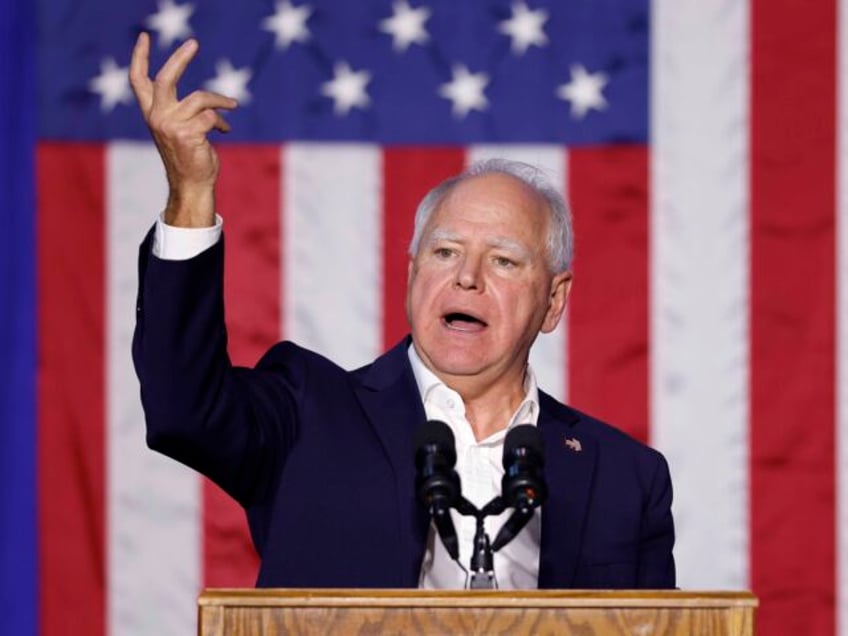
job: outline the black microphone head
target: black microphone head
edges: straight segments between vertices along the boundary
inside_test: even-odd
[[[511,428],[507,433],[504,442],[503,464],[506,469],[514,460],[514,455],[518,452],[524,454],[533,454],[537,455],[539,464],[544,465],[544,453],[541,435],[537,427],[529,424],[525,424]]]
[[[451,506],[459,499],[461,491],[460,479],[454,469],[456,461],[455,438],[449,426],[442,421],[432,420],[421,425],[415,432],[414,438],[415,444],[416,488],[419,498],[429,506],[433,504]]]
[[[414,435],[414,442],[416,465],[420,466],[421,458],[428,452],[436,451],[442,455],[452,469],[456,462],[455,439],[454,434],[447,424],[438,420],[429,420],[417,428]]]
[[[430,420],[418,427],[414,433],[416,476],[415,484],[417,496],[427,507],[444,545],[452,559],[457,560],[459,556],[458,541],[450,510],[461,498],[461,490],[460,479],[454,469],[456,461],[455,439],[452,431],[446,423],[436,420]]]
[[[504,441],[503,465],[505,471],[502,481],[502,496],[508,507],[521,508],[533,508],[542,504],[547,496],[547,489],[544,477],[544,456],[541,435],[537,427],[530,425],[520,425],[509,430]]]

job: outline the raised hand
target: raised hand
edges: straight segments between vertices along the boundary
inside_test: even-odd
[[[150,39],[148,33],[141,33],[134,48],[130,68],[130,81],[145,120],[152,134],[165,168],[169,185],[169,197],[165,213],[165,222],[171,225],[186,227],[203,227],[213,225],[215,212],[214,189],[219,169],[218,156],[206,136],[214,129],[227,133],[231,128],[216,109],[232,110],[238,106],[236,100],[210,91],[195,91],[179,101],[177,94],[177,84],[189,63],[197,53],[199,46],[194,38],[185,42],[172,54],[152,81],[149,75]]]

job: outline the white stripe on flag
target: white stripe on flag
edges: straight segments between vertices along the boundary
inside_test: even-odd
[[[346,144],[291,144],[285,148],[282,162],[284,175],[282,232],[283,258],[283,289],[281,297],[285,337],[326,356],[346,368],[354,368],[369,362],[381,352],[382,314],[382,205],[382,163],[380,150],[373,146]]]
[[[837,507],[836,511],[837,573],[836,608],[837,632],[838,636],[848,636],[848,0],[841,0],[837,6],[838,13],[837,38],[838,45],[837,78],[837,230],[836,278],[837,288],[837,363],[836,383],[837,413]]]
[[[567,321],[563,318],[558,326],[551,334],[541,334],[531,350],[530,362],[538,381],[539,387],[564,403],[567,397],[567,331],[565,326]],[[469,148],[467,159],[469,163],[493,157],[501,157],[534,165],[544,170],[551,182],[567,199],[566,182],[566,156],[562,146],[552,145],[476,145]]]
[[[107,623],[109,636],[151,634],[186,634],[196,632],[196,599],[200,584],[199,482],[193,471],[146,448],[144,420],[131,359],[131,341],[135,318],[138,245],[166,201],[167,192],[158,155],[152,143],[124,143],[110,145],[107,155],[106,231],[107,355],[107,511]]]
[[[652,355],[651,383],[652,439],[670,460],[675,489],[675,517],[678,540],[675,551],[682,588],[744,588],[748,586],[749,505],[748,442],[748,211],[748,16],[746,3],[705,3],[658,0],[652,4],[652,82],[651,329]]]

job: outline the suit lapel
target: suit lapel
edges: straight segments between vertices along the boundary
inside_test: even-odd
[[[572,584],[581,549],[584,526],[588,508],[597,456],[597,444],[593,437],[581,433],[578,414],[540,392],[540,411],[539,425],[545,447],[545,474],[549,490],[548,500],[542,508],[541,523],[541,547],[539,577],[539,588],[569,588]]]
[[[398,509],[400,513],[398,521],[398,535],[403,543],[403,585],[412,586],[417,585],[420,568],[425,550],[429,520],[426,508],[415,499],[415,475],[413,439],[415,429],[427,419],[407,355],[410,340],[407,339],[358,374],[362,383],[355,389],[360,403],[382,444],[395,476]]]

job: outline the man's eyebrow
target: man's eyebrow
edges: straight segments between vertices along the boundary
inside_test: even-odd
[[[458,234],[442,229],[437,228],[431,232],[427,240],[427,244],[432,244],[440,241],[461,242],[461,238]]]

